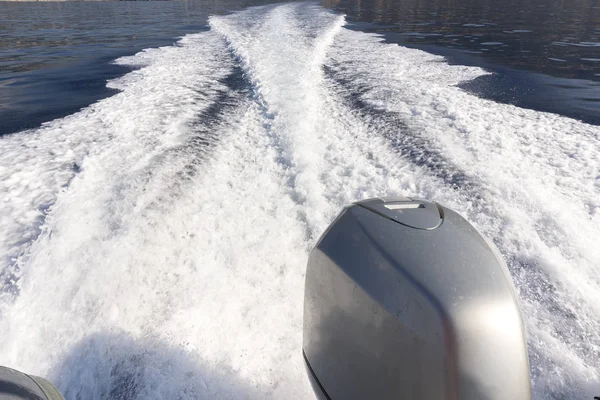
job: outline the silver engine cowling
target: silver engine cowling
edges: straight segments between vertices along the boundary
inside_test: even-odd
[[[303,350],[309,376],[319,397],[329,399],[375,399],[530,400],[531,394],[527,347],[520,308],[509,272],[495,247],[480,235],[472,225],[452,210],[428,201],[405,198],[376,198],[362,201],[346,207],[322,236],[310,254],[306,275]]]

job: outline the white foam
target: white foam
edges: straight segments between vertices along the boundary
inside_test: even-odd
[[[143,67],[109,84],[123,92],[40,129],[3,138],[0,157],[2,192],[11,208],[1,225],[6,267],[20,265],[20,293],[15,300],[3,299],[0,351],[3,363],[53,379],[70,398],[109,398],[118,394],[128,398],[312,398],[302,362],[301,334],[304,267],[310,247],[343,205],[358,199],[385,194],[434,198],[468,216],[485,234],[494,239],[509,262],[523,300],[529,334],[536,399],[553,395],[579,397],[589,394],[600,373],[593,362],[598,351],[600,318],[594,290],[600,282],[598,255],[593,252],[600,217],[598,128],[561,117],[494,103],[462,92],[456,85],[487,73],[479,68],[447,65],[442,57],[385,43],[379,36],[343,29],[344,19],[312,4],[296,3],[253,8],[210,20],[212,31],[185,37],[177,46],[146,51],[118,62]],[[240,64],[249,93],[225,85],[223,79],[233,73],[239,78],[234,59]],[[52,205],[40,233],[30,214],[42,204]],[[464,181],[456,187],[446,177],[464,174]],[[352,98],[369,107],[354,109]],[[28,241],[13,239],[27,233]]]
[[[146,264],[130,260],[136,255],[145,256],[143,246],[153,229],[127,243],[125,234],[134,230],[139,213],[157,198],[164,199],[163,204],[176,193],[177,176],[185,173],[184,166],[190,156],[184,147],[200,128],[193,122],[229,88],[219,82],[233,71],[233,64],[221,38],[212,34],[189,35],[177,46],[145,51],[120,62],[133,62],[144,58],[147,67],[117,80],[122,92],[69,117],[51,122],[40,129],[3,137],[0,158],[2,186],[6,213],[2,214],[2,251],[5,256],[4,271],[20,267],[14,274],[24,276],[18,283],[20,293],[15,303],[8,292],[3,293],[2,363],[52,376],[69,393],[82,389],[85,398],[93,398],[102,392],[85,391],[74,377],[82,373],[95,374],[94,367],[103,366],[109,370],[119,361],[121,348],[114,342],[114,353],[108,353],[100,365],[90,364],[90,370],[62,370],[57,365],[92,334],[108,335],[119,329],[137,338],[141,328],[132,329],[126,322],[145,316],[144,296],[156,297],[156,287],[144,293],[144,286],[132,284],[132,273],[146,281],[161,279],[159,275],[137,269]],[[51,209],[45,221],[39,208]],[[123,253],[135,248],[134,253],[119,258]],[[200,157],[203,150],[199,147],[193,157]],[[180,156],[171,164],[171,154]],[[123,317],[121,323],[113,322],[119,315]],[[153,185],[157,180],[167,186]],[[41,229],[42,235],[32,244]]]
[[[115,148],[116,143],[124,142],[130,152],[144,152],[140,158],[146,162],[165,148],[175,146],[183,139],[182,135],[187,121],[202,110],[219,86],[213,82],[231,69],[224,69],[223,62],[216,64],[214,58],[182,51],[175,47],[147,50],[125,61],[133,65],[154,64],[143,71],[136,71],[109,83],[110,87],[127,88],[127,91],[93,105],[74,115],[45,124],[42,128],[0,138],[3,151],[0,155],[0,191],[2,198],[3,212],[0,218],[0,258],[6,274],[10,269],[18,278],[20,265],[25,262],[29,246],[39,233],[46,213],[62,190],[83,166],[83,161],[89,154]],[[183,45],[198,46],[197,39],[191,36],[182,41]],[[173,73],[169,80],[164,79],[165,70]],[[139,142],[147,147],[135,146]]]

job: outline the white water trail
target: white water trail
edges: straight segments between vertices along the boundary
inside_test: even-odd
[[[600,345],[597,328],[600,320],[593,292],[600,276],[592,242],[598,235],[599,161],[598,129],[569,119],[481,100],[460,90],[455,84],[486,73],[478,68],[447,65],[440,57],[383,43],[377,36],[344,29],[344,18],[311,4],[295,3],[252,8],[226,16],[211,17],[209,32],[187,36],[176,46],[146,51],[118,62],[143,67],[109,84],[123,92],[39,129],[0,139],[0,187],[8,208],[0,223],[4,272],[17,281],[2,299],[0,363],[52,378],[69,398],[312,398],[301,356],[303,281],[307,253],[321,232],[345,204],[366,197],[397,194],[433,198],[466,215],[497,244],[510,265],[524,304],[529,333],[535,398],[584,396],[592,392],[600,371],[591,362]],[[243,73],[244,83],[231,83]],[[575,348],[578,336],[586,343]],[[447,177],[462,177],[458,184]]]

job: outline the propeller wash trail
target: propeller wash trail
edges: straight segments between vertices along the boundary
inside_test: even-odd
[[[0,256],[3,284],[0,300],[0,363],[52,379],[69,398],[101,399],[114,398],[313,398],[302,364],[301,341],[303,277],[308,250],[344,204],[367,197],[400,194],[434,199],[461,212],[497,244],[515,279],[526,317],[535,398],[590,398],[598,393],[600,346],[600,254],[595,250],[600,232],[600,129],[571,119],[482,100],[460,90],[456,85],[486,73],[478,68],[447,65],[441,57],[384,43],[379,36],[344,29],[344,18],[310,3],[263,6],[210,20],[211,31],[186,36],[174,46],[148,50],[116,62],[141,68],[108,84],[122,91],[71,116],[0,139],[0,186],[3,211],[0,220]]]

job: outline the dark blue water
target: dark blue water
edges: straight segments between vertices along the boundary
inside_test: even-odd
[[[389,41],[443,55],[452,63],[481,66],[496,73],[470,82],[465,88],[483,97],[528,108],[557,113],[600,125],[600,7],[597,0],[577,0],[568,2],[548,0],[497,2],[490,0],[445,1],[439,0],[344,0],[323,4],[346,14],[351,28],[384,33]],[[116,58],[135,53],[144,48],[171,45],[182,35],[207,29],[206,22],[209,15],[222,13],[263,2],[247,0],[209,1],[194,0],[167,2],[90,2],[22,3],[0,2],[0,135],[35,127],[46,121],[65,116],[114,92],[105,86],[106,81],[125,73],[127,68],[110,63]]]

